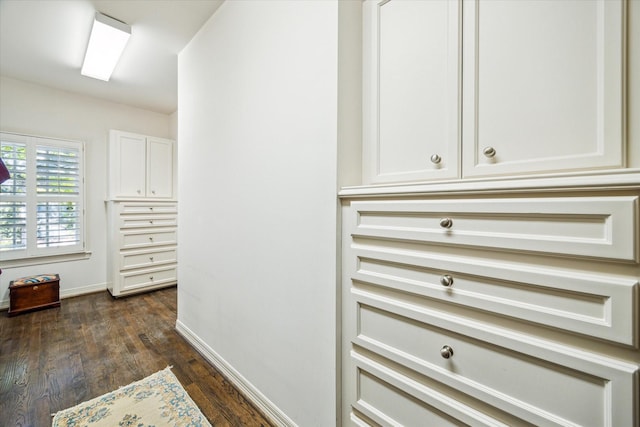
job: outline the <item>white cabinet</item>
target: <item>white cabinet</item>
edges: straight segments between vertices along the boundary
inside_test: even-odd
[[[368,72],[365,76],[364,139],[365,173],[377,182],[455,178],[459,175],[460,65],[459,53],[460,36],[460,7],[457,2],[448,0],[418,1],[390,1],[365,3],[365,22],[372,25],[366,26],[364,58]]]
[[[508,176],[625,167],[625,49],[626,43],[625,8],[622,0],[575,1],[571,0],[459,1],[367,0],[364,5],[364,131],[363,164],[365,183],[379,183],[496,176]]]
[[[638,377],[640,370],[639,333],[636,320],[639,314],[640,246],[640,184],[623,191],[604,188],[580,196],[576,188],[559,191],[553,196],[507,192],[468,191],[454,197],[435,193],[409,197],[378,197],[343,201],[343,312],[343,425],[485,425],[638,426],[640,405]]]
[[[124,202],[110,201],[107,206],[109,223],[107,287],[113,296],[121,296],[177,284],[177,204],[173,202],[128,201]]]
[[[624,127],[625,21],[623,0],[576,1],[572,0],[543,1],[466,1],[463,6],[463,176],[513,175],[542,172],[624,167]]]
[[[109,180],[107,262],[107,287],[113,296],[121,296],[177,284],[177,221],[175,149],[174,141],[122,131],[112,130],[110,134],[109,151]]]
[[[633,48],[639,41],[640,15],[635,3],[622,0],[444,0],[365,0],[363,4],[363,186],[342,189],[341,363],[342,425],[460,426],[639,426],[640,422],[640,176],[636,161],[625,157],[640,147],[625,106],[637,104],[634,79],[638,72]]]
[[[175,152],[174,141],[166,139],[113,130],[110,133],[109,158],[109,199],[142,198],[174,199],[175,195]]]

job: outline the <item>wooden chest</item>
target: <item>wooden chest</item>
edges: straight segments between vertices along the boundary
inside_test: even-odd
[[[8,312],[9,317],[25,312],[40,309],[60,306],[59,289],[59,283],[60,279],[58,274],[52,274],[50,275],[43,275],[26,277],[12,281],[9,286],[10,300],[10,306]]]

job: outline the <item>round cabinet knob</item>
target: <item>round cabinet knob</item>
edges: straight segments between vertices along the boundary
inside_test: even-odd
[[[149,237],[149,240],[152,241],[153,241],[153,237]]]
[[[137,193],[140,194],[141,194],[141,190],[137,190]]]
[[[453,356],[453,350],[450,346],[446,345],[442,347],[442,348],[440,351],[441,356],[446,359],[448,359]]]
[[[488,158],[493,158],[496,154],[496,150],[492,147],[485,147],[483,150],[483,154]]]
[[[452,276],[448,275],[444,275],[440,278],[440,282],[443,286],[448,287],[452,286],[453,282],[453,280]]]
[[[149,223],[152,224],[153,224],[153,220],[149,220]]]
[[[155,190],[152,190],[152,194],[155,194],[156,193]]]
[[[442,218],[439,223],[442,228],[451,228],[451,227],[453,223],[451,218]]]
[[[149,257],[150,261],[153,262],[154,261],[154,257]]]
[[[431,162],[434,164],[439,164],[441,162],[442,158],[437,154],[433,154],[430,158]]]
[[[153,281],[154,279],[154,277],[152,276],[150,276],[150,280]]]

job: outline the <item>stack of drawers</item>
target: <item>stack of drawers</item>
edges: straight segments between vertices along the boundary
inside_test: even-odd
[[[638,321],[640,196],[637,191],[612,191],[579,196],[569,193],[547,198],[545,194],[481,196],[350,199],[343,203],[343,425],[499,425],[630,426],[639,425],[639,380]]]
[[[111,233],[108,254],[108,288],[113,296],[120,296],[177,284],[177,204],[173,202],[154,202],[130,201],[128,202],[109,202],[108,205]]]

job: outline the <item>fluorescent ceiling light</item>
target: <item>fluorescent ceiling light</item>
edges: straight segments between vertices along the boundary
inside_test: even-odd
[[[131,34],[131,27],[122,22],[97,12],[96,13],[84,61],[81,71],[82,75],[106,81],[108,81],[122,53]]]

